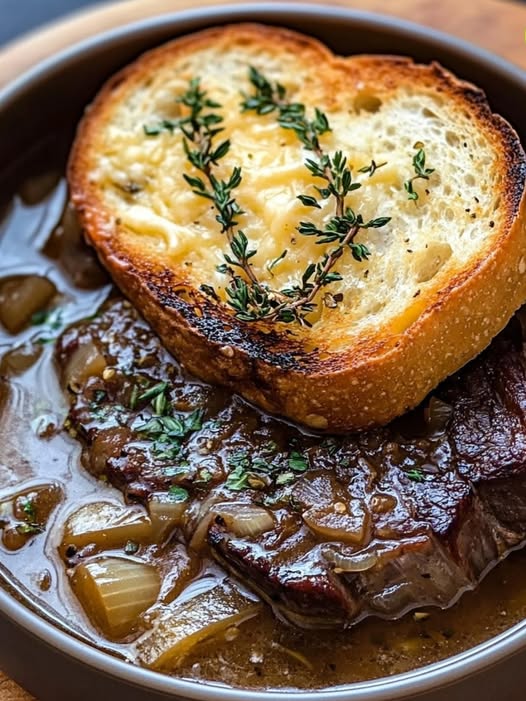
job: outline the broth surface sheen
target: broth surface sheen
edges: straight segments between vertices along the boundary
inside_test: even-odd
[[[12,335],[0,327],[0,525],[3,529],[0,544],[0,577],[18,591],[20,597],[66,630],[116,655],[134,661],[134,636],[117,642],[106,639],[88,619],[72,590],[58,551],[65,520],[82,505],[99,500],[123,505],[122,493],[88,473],[80,464],[81,444],[62,429],[68,409],[54,360],[54,340],[69,324],[91,317],[114,290],[79,238],[73,217],[63,214],[68,203],[61,158],[49,159],[54,147],[50,143],[26,162],[16,187],[4,203],[0,225],[0,286],[19,276],[41,276],[52,282],[57,290],[50,305],[54,312],[41,320],[33,314],[33,322]],[[325,688],[399,673],[454,655],[496,635],[526,617],[526,592],[523,582],[526,554],[517,550],[484,579],[475,592],[466,593],[457,604],[445,611],[429,608],[391,622],[370,618],[345,632],[298,630],[277,620],[267,606],[255,617],[197,645],[172,672],[180,677],[253,689],[310,689]],[[208,581],[219,581],[225,576],[216,563],[203,557],[182,596],[189,598]],[[14,498],[19,510],[18,528],[11,528],[1,506]],[[166,552],[145,547],[140,551],[144,558],[154,563],[166,556]],[[37,507],[33,516],[25,506],[28,493]]]

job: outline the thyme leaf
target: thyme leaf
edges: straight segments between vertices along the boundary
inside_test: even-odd
[[[137,398],[138,401],[142,401],[149,400],[153,399],[164,393],[168,387],[168,383],[164,381],[157,383],[147,390],[140,394]]]
[[[424,475],[421,470],[417,469],[412,469],[405,472],[408,478],[412,481],[419,482],[423,482],[425,479]]]
[[[185,488],[178,486],[173,485],[169,487],[168,493],[171,501],[176,502],[181,502],[186,501],[189,497],[189,492]]]
[[[371,160],[371,163],[367,166],[358,169],[358,172],[362,173],[367,174],[371,177],[373,176],[377,169],[387,165],[387,162],[383,162],[378,164],[373,160]]]
[[[226,487],[232,491],[241,491],[245,489],[264,489],[273,485],[280,486],[293,482],[297,477],[308,469],[309,463],[306,456],[297,451],[293,451],[287,455],[279,454],[269,455],[270,446],[262,446],[262,452],[258,455],[253,456],[246,450],[235,451],[227,457],[227,465],[230,470],[226,482]],[[276,450],[278,446],[274,444],[271,450]]]
[[[418,143],[417,153],[413,156],[412,163],[415,174],[413,177],[404,182],[404,188],[407,193],[408,199],[416,202],[419,198],[419,194],[414,188],[413,184],[417,179],[429,180],[429,177],[436,169],[426,167],[426,155],[423,147]]]
[[[16,531],[21,535],[34,535],[39,534],[43,532],[43,528],[39,525],[34,523],[19,523],[16,527]]]
[[[345,251],[349,250],[356,261],[361,262],[368,259],[370,252],[365,244],[357,243],[355,239],[361,229],[384,227],[391,217],[380,217],[365,222],[364,217],[345,204],[348,194],[362,187],[362,183],[354,181],[352,172],[342,151],[329,154],[322,147],[320,137],[331,129],[327,116],[316,107],[313,118],[308,118],[304,104],[287,100],[286,89],[279,83],[273,84],[254,67],[249,67],[249,79],[255,91],[250,95],[245,94],[241,106],[242,111],[254,111],[260,115],[276,113],[278,124],[283,128],[292,130],[306,149],[313,152],[314,158],[306,158],[305,165],[313,177],[325,181],[323,187],[315,186],[316,195],[301,194],[297,197],[305,207],[321,209],[320,201],[327,200],[332,197],[335,203],[335,213],[324,227],[320,228],[310,221],[301,221],[297,229],[301,235],[317,237],[316,243],[322,245],[335,244],[334,248],[323,254],[320,261],[308,265],[301,278],[301,285],[294,285],[291,289],[281,291],[288,299],[275,306],[268,316],[272,319],[286,322],[297,321],[304,325],[310,325],[307,318],[315,307],[314,300],[322,288],[329,284],[342,280],[341,274],[332,270]],[[361,170],[372,175],[377,168],[383,166],[371,161],[371,165]]]

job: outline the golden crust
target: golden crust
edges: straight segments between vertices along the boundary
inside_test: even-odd
[[[343,432],[385,423],[417,404],[442,380],[482,351],[526,298],[526,198],[524,193],[526,159],[517,135],[505,120],[492,113],[481,90],[457,79],[436,63],[422,67],[403,57],[361,56],[341,60],[315,40],[286,30],[255,25],[238,25],[206,31],[180,39],[147,54],[108,81],[82,122],[71,154],[68,173],[72,197],[87,236],[115,281],[156,330],[166,347],[199,377],[229,387],[260,406],[320,430]],[[323,62],[332,95],[362,79],[385,95],[403,81],[439,92],[469,111],[499,155],[502,197],[503,225],[491,232],[493,246],[451,277],[438,294],[415,299],[412,323],[398,331],[381,329],[376,335],[364,337],[336,354],[321,345],[307,351],[301,337],[292,340],[278,325],[250,324],[236,320],[225,306],[215,304],[186,282],[183,271],[162,266],[146,255],[138,255],[121,243],[119,221],[105,208],[89,178],[92,151],[96,149],[100,123],[111,120],[112,108],[122,98],[130,82],[137,81],[176,56],[218,42],[229,48],[233,42],[264,43],[271,41],[282,51],[285,45],[313,65]]]

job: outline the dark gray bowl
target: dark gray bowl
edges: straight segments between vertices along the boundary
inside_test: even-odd
[[[408,23],[370,14],[311,5],[263,4],[259,5],[210,8],[159,17],[109,32],[61,53],[19,78],[0,94],[0,162],[9,174],[9,165],[52,125],[71,129],[103,80],[140,52],[173,37],[211,25],[248,20],[288,26],[317,36],[339,53],[374,52],[406,54],[423,61],[438,60],[458,74],[482,86],[494,108],[510,120],[526,142],[523,107],[526,102],[526,73],[475,47],[442,34]],[[266,692],[256,693],[182,681],[130,666],[73,638],[21,603],[9,591],[0,588],[0,666],[42,701],[92,701],[96,698],[129,701],[150,701],[164,699],[192,699],[202,701],[278,701],[291,697],[296,701],[392,701],[417,698],[429,701],[518,701],[525,698],[526,668],[526,622],[515,626],[507,632],[460,655],[410,673],[316,693]]]

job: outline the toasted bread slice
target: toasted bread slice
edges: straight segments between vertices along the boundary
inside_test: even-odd
[[[484,94],[472,85],[461,81],[437,64],[418,65],[405,58],[386,56],[337,57],[317,41],[286,30],[256,25],[234,25],[190,35],[145,54],[106,84],[80,125],[69,164],[71,194],[88,239],[119,286],[157,331],[165,345],[198,377],[230,387],[258,405],[319,430],[342,432],[385,423],[419,403],[439,382],[479,353],[526,299],[525,155],[514,130],[488,107]],[[182,174],[199,175],[185,156],[182,133],[176,128],[148,136],[143,127],[180,118],[183,108],[177,100],[193,77],[221,108],[225,138],[231,139],[230,151],[217,165],[217,176],[225,178],[238,165],[243,175],[235,197],[244,211],[238,222],[257,252],[250,262],[260,280],[277,290],[298,283],[305,268],[331,248],[297,232],[299,221],[310,220],[322,227],[334,213],[329,199],[318,209],[306,207],[296,195],[314,193],[320,184],[304,165],[309,155],[293,131],[279,126],[275,115],[240,111],[241,92],[250,93],[249,66],[284,86],[290,99],[324,111],[333,130],[319,137],[326,152],[343,151],[361,188],[347,195],[346,204],[368,218],[392,217],[386,226],[361,230],[356,240],[367,245],[371,258],[359,262],[347,251],[335,266],[343,279],[330,285],[331,303],[320,293],[308,327],[295,323],[239,320],[225,300],[226,276],[217,270],[228,247],[210,202],[194,194]],[[413,157],[422,147],[431,173],[412,182],[419,199],[410,199],[404,184],[415,175]],[[214,287],[218,301],[199,290],[202,284]],[[359,171],[373,161],[380,166],[372,174]]]

